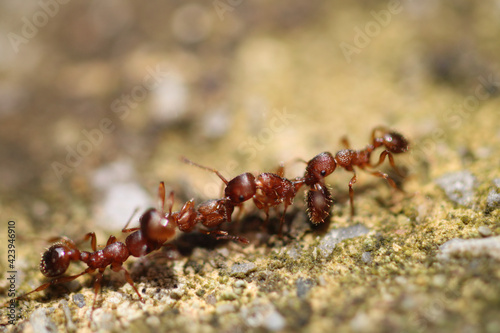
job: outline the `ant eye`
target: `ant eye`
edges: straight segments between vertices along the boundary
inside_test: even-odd
[[[243,202],[245,198],[243,195],[240,195],[239,197],[239,201]]]
[[[326,170],[321,170],[320,174],[323,176],[327,175],[326,174]]]

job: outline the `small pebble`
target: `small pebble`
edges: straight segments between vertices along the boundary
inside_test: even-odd
[[[181,299],[184,293],[184,290],[175,289],[170,292],[170,296],[172,299],[179,300]]]
[[[66,328],[67,332],[75,332],[77,329],[75,325],[72,320],[71,312],[69,308],[68,304],[66,300],[62,300],[58,303],[60,303],[63,310],[66,320]]]
[[[34,311],[31,315],[29,321],[33,328],[34,332],[46,333],[53,332],[57,332],[57,328],[54,322],[50,320],[47,314],[53,312],[54,308],[39,308]]]
[[[76,294],[74,294],[72,298],[75,305],[80,308],[84,307],[86,305],[84,295],[80,293]]]
[[[235,312],[236,308],[235,308],[234,304],[230,303],[225,303],[218,305],[216,308],[216,313],[219,315]]]
[[[268,303],[262,304],[258,301],[254,301],[254,303],[247,307],[243,307],[240,312],[241,316],[248,326],[252,328],[263,327],[270,331],[279,331],[285,328],[286,322],[285,318],[280,314],[272,304]]]
[[[243,278],[247,276],[249,274],[257,269],[257,266],[253,263],[242,263],[238,264],[234,264],[231,268],[231,270],[230,275],[234,277]]]
[[[500,193],[497,192],[497,190],[493,189],[489,192],[487,199],[487,204],[488,208],[493,209],[500,207]]]
[[[282,330],[285,326],[286,322],[284,318],[278,311],[274,310],[275,311],[270,312],[265,318],[263,325],[266,328],[271,331],[278,331]]]
[[[248,283],[244,280],[238,280],[234,283],[234,287],[237,288],[242,288],[240,289],[246,288],[247,284]]]
[[[492,232],[490,228],[486,226],[480,226],[478,229],[479,234],[484,237],[488,237],[492,235]]]
[[[297,296],[302,298],[303,297],[307,295],[309,291],[315,284],[314,280],[300,277],[301,278],[298,278],[295,284],[297,289]]]
[[[445,192],[448,198],[452,201],[456,203],[461,205],[466,206],[472,203],[473,198],[474,194],[474,190],[477,186],[477,180],[475,176],[468,171],[462,171],[460,172],[448,173],[435,180],[436,184],[442,188]]]
[[[207,296],[205,299],[206,302],[211,305],[215,305],[217,300],[216,299],[215,293],[214,295],[213,293],[208,295]]]
[[[221,300],[225,300],[229,301],[234,300],[238,298],[237,294],[233,291],[225,291],[220,294],[220,298]]]
[[[329,256],[333,251],[337,243],[339,243],[344,240],[357,237],[368,233],[370,230],[361,224],[351,226],[349,227],[336,229],[329,232],[323,239],[318,247],[322,255],[325,257]]]
[[[364,263],[369,264],[372,262],[371,253],[369,252],[364,252],[363,254],[362,252],[361,258]]]
[[[159,327],[161,323],[158,317],[156,316],[151,316],[147,318],[146,321],[145,321],[148,326],[155,328]]]
[[[453,257],[466,254],[477,257],[484,256],[488,256],[497,260],[500,260],[500,236],[498,237],[490,237],[482,239],[469,239],[467,240],[455,238],[448,241],[440,246],[440,253],[436,256],[441,260],[447,260]]]

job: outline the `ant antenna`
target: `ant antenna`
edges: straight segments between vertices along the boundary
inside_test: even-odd
[[[180,158],[182,162],[187,163],[185,164],[190,164],[208,171],[214,172],[227,186],[228,182],[220,173],[220,172],[215,169],[204,166],[194,162],[190,160],[183,156],[180,157]]]

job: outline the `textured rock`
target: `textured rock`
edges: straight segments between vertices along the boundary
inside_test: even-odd
[[[449,199],[454,202],[461,205],[466,206],[471,204],[473,199],[474,194],[474,190],[477,186],[477,180],[475,176],[468,171],[462,171],[460,172],[448,173],[439,178],[435,181],[445,192]]]

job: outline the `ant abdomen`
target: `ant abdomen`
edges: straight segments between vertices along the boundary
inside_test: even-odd
[[[142,233],[147,239],[163,243],[175,237],[176,230],[176,226],[175,222],[171,219],[169,215],[163,216],[155,209],[151,208],[146,211],[140,218],[140,228]]]
[[[313,224],[318,224],[323,223],[328,216],[329,216],[333,201],[331,194],[326,185],[324,185],[317,183],[307,192],[306,201],[308,209],[308,214],[310,219]]]
[[[158,242],[151,241],[145,238],[141,230],[137,230],[129,235],[126,239],[125,243],[130,255],[136,257],[141,257],[146,255],[160,248],[161,248],[162,244]]]
[[[55,277],[61,275],[66,272],[72,259],[74,255],[74,251],[65,245],[60,243],[56,243],[48,248],[42,255],[40,263],[40,270],[44,276],[49,277]]]

